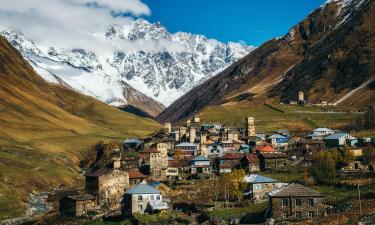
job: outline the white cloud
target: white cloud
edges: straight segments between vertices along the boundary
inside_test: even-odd
[[[154,40],[146,42],[129,42],[123,41],[120,43],[110,43],[104,39],[104,33],[109,25],[117,24],[123,27],[129,27],[136,17],[144,15],[150,15],[150,8],[139,0],[14,0],[8,1],[4,0],[0,0],[0,29],[13,29],[24,33],[27,38],[33,40],[40,47],[52,47],[64,49],[84,48],[102,55],[113,51],[114,45],[119,44],[125,50],[136,50],[138,49],[156,51],[162,50],[168,48],[179,49],[183,46],[171,46],[163,40]],[[130,15],[126,17],[115,17],[112,13],[120,13]]]

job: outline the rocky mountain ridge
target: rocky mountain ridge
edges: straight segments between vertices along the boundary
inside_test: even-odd
[[[228,104],[241,101],[250,101],[256,104],[268,102],[272,103],[287,102],[291,100],[297,100],[298,92],[302,90],[308,100],[314,103],[325,101],[333,104],[337,103],[358,108],[364,107],[375,102],[375,92],[371,81],[374,77],[375,61],[374,35],[375,27],[373,20],[375,13],[375,5],[373,0],[330,0],[314,11],[305,19],[290,29],[285,36],[268,41],[245,57],[230,66],[224,71],[190,91],[170,106],[157,118],[161,121],[169,121],[176,122],[202,110],[207,106],[214,105]],[[346,101],[341,101],[344,97]]]

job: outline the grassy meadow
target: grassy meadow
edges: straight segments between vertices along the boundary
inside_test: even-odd
[[[220,122],[227,125],[240,126],[244,126],[245,117],[250,116],[255,117],[256,129],[259,131],[267,132],[280,129],[301,130],[309,130],[318,127],[340,128],[350,123],[362,114],[360,114],[348,111],[351,109],[343,108],[332,108],[337,112],[330,113],[326,112],[327,108],[316,106],[307,106],[303,107],[291,105],[255,105],[245,102],[241,102],[239,103],[233,103],[216,106],[211,106],[204,109],[199,115],[204,122]]]

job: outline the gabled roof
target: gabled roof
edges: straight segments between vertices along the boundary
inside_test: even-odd
[[[192,159],[190,160],[192,161],[209,161],[209,159],[201,155],[200,155],[196,157]]]
[[[249,174],[251,175],[247,175],[244,179],[246,180],[244,181],[251,184],[260,183],[275,183],[280,181],[271,178],[265,177],[261,175],[255,174]]]
[[[137,169],[132,170],[128,171],[129,177],[129,179],[133,179],[144,178],[148,177],[148,176],[142,173]]]
[[[183,142],[177,145],[175,146],[178,147],[196,147],[196,145],[188,142]]]
[[[127,139],[122,142],[125,144],[134,143],[138,144],[142,144],[143,142],[137,139]]]
[[[269,137],[267,138],[270,139],[278,139],[287,138],[287,137],[280,134],[274,134]]]
[[[269,196],[274,197],[287,197],[291,196],[298,197],[323,197],[320,193],[316,191],[299,184],[295,183],[291,183],[291,184],[268,193]]]
[[[335,133],[328,136],[323,139],[328,140],[330,140],[344,138],[353,139],[353,137],[351,137],[348,133],[338,132],[340,133]]]
[[[151,186],[147,184],[139,184],[126,192],[126,194],[132,194],[130,195],[137,194],[160,194],[161,192]]]
[[[312,131],[315,132],[332,132],[334,131],[328,128],[318,128]]]

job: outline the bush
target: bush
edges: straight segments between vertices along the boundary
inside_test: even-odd
[[[314,157],[314,159],[311,173],[316,182],[320,184],[329,184],[333,183],[335,179],[336,169],[336,163],[334,158],[331,153],[326,151],[324,151],[317,153]]]

